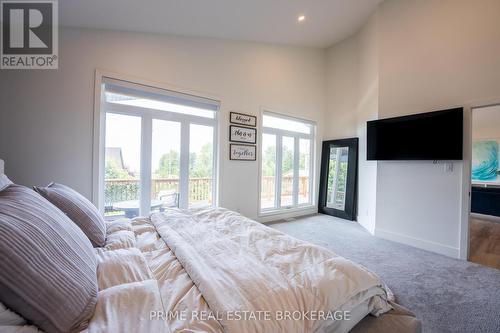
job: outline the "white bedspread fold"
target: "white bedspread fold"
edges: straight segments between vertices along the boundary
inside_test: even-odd
[[[384,285],[380,278],[371,272],[323,248],[296,239],[228,210],[211,208],[199,210],[170,210],[165,213],[156,213],[151,216],[151,222],[199,290],[213,313],[227,332],[307,332],[346,331],[357,323],[345,319],[345,313],[339,311],[349,311],[362,303],[368,304],[368,312],[377,315],[390,310]]]

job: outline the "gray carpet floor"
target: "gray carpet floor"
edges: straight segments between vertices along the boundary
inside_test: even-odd
[[[267,225],[295,237],[330,249],[340,255],[364,266],[381,276],[396,295],[397,302],[414,312],[418,318],[423,321],[423,332],[465,332],[469,333],[482,332],[500,333],[500,270],[495,269],[464,261],[451,258],[372,236],[357,223],[319,214],[290,221],[275,222]]]

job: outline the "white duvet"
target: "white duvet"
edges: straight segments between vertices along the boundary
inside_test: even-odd
[[[88,328],[89,332],[263,332],[346,332],[368,313],[376,315],[390,310],[383,282],[373,273],[323,248],[298,240],[227,210],[218,208],[197,210],[170,210],[164,213],[153,214],[150,219],[137,219],[132,222],[136,240],[135,248],[100,252],[99,283],[103,289],[100,293],[96,312]],[[129,287],[116,280],[116,276],[126,277]]]
[[[109,224],[106,248],[97,250],[99,292],[97,306],[86,332],[257,332],[346,332],[367,314],[379,315],[390,310],[384,285],[380,278],[364,268],[320,247],[296,239],[225,209],[213,208],[198,210],[173,210],[130,221],[125,219]]]

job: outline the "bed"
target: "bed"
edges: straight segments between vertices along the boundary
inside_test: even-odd
[[[421,324],[409,311],[394,303],[385,284],[376,274],[324,248],[294,238],[223,208],[186,209],[169,209],[146,218],[119,219],[106,224],[106,237],[104,246],[93,249],[97,263],[97,299],[90,318],[82,332],[345,332],[421,332]],[[0,326],[0,331],[23,333],[39,332],[38,328],[5,308],[0,308],[0,320],[7,315],[11,318],[8,326]]]
[[[365,332],[420,332],[420,323],[410,312],[390,301],[383,281],[373,273],[323,248],[296,239],[243,217],[239,214],[222,208],[184,210],[174,209],[154,214],[149,218],[122,219],[109,223],[107,245],[96,251],[98,258],[98,280],[100,289],[95,313],[86,332],[225,332],[346,332],[350,330]]]

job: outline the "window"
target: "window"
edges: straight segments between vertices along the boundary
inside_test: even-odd
[[[315,125],[311,122],[296,119],[264,111],[263,118],[261,172],[260,212],[275,211],[313,205],[312,195],[313,148],[315,132]]]
[[[168,207],[197,207],[214,205],[216,186],[216,146],[218,101],[104,77],[101,86],[101,121],[100,156],[101,170],[99,189],[99,202],[108,220],[122,216],[131,217],[148,214],[153,211],[160,211]]]

